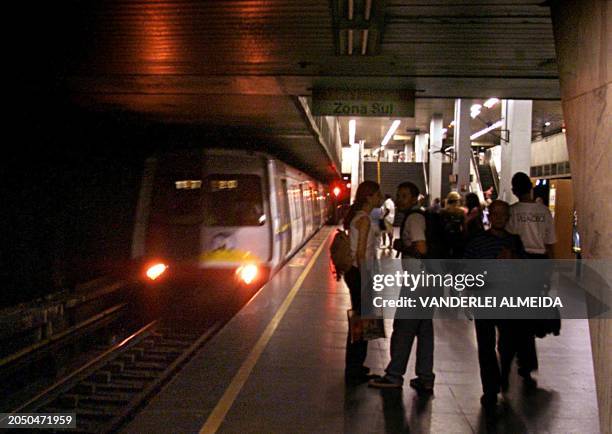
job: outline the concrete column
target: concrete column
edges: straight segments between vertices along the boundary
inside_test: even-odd
[[[441,196],[442,167],[443,155],[439,152],[434,152],[442,149],[442,136],[443,120],[441,114],[434,114],[430,123],[430,132],[429,137],[430,141],[429,164],[429,192],[431,201],[436,198]]]
[[[612,226],[609,219],[612,214],[612,201],[606,199],[612,189],[612,122],[612,72],[609,64],[612,47],[612,8],[609,2],[598,0],[552,0],[551,7],[559,73],[567,142],[574,190],[573,194],[578,215],[583,257],[588,258],[612,259]],[[606,433],[612,432],[612,366],[612,319],[589,320],[592,351],[598,398],[601,432]]]
[[[531,100],[502,100],[502,111],[503,124],[502,128],[510,132],[506,134],[502,132],[502,137],[506,138],[509,134],[509,142],[501,141],[502,153],[501,157],[500,190],[498,197],[510,203],[518,201],[511,191],[511,179],[514,174],[519,171],[527,173],[529,176],[531,161],[531,154],[532,102]]]
[[[416,162],[422,163],[423,162],[428,162],[428,134],[422,133],[415,136],[415,148]]]
[[[454,134],[454,139],[455,159],[453,165],[453,174],[457,176],[457,184],[454,188],[464,196],[469,192],[471,158],[470,153],[472,153],[470,135],[471,135],[470,122],[470,105],[468,100],[464,99],[455,99]]]
[[[361,167],[362,163],[361,162],[363,153],[362,152],[362,146],[359,142],[351,143],[351,194],[350,203],[353,203],[356,193],[357,187],[361,181],[360,178]]]

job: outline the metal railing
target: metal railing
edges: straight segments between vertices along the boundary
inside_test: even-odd
[[[422,161],[423,176],[424,182],[425,192],[425,196],[428,197],[429,195],[428,176],[426,166],[426,162],[424,161]]]

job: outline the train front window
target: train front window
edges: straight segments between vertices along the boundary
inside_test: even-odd
[[[261,178],[256,175],[213,174],[206,177],[202,186],[206,195],[204,214],[204,224],[211,226],[259,226],[265,224],[265,215],[262,198],[262,191]]]
[[[160,157],[153,189],[151,212],[152,221],[167,224],[191,225],[202,224],[202,211],[204,204],[202,178],[201,160],[195,153],[182,153]]]

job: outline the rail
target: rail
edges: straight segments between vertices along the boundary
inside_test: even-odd
[[[489,166],[490,164],[491,173],[493,180],[494,185],[498,196],[500,195],[499,182],[499,174],[496,167],[495,163],[493,159],[490,159]]]
[[[479,195],[480,200],[483,201],[484,199],[484,191],[480,177],[479,166],[474,153],[470,151],[470,155],[472,167],[473,167],[476,175],[477,183],[478,186],[480,190]]]
[[[71,373],[12,411],[12,413],[25,412],[43,412],[48,413],[67,412],[76,414],[78,431],[100,433],[115,432],[151,398],[220,328],[225,322],[217,321],[198,331],[188,332],[165,327],[160,320],[154,320],[106,351]]]
[[[429,197],[429,192],[428,179],[426,165],[425,161],[422,161],[423,177],[424,180],[425,194],[426,197]]]
[[[93,332],[115,320],[124,313],[128,304],[121,296],[121,291],[131,287],[128,281],[105,278],[92,281],[79,287],[72,293],[59,293],[46,299],[36,300],[32,302],[2,311],[0,315],[0,340],[4,346],[0,361],[0,374],[4,375],[11,370],[13,365],[22,365],[27,362],[43,356],[63,346],[68,345],[88,333]]]

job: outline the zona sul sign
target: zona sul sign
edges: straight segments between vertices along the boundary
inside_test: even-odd
[[[387,90],[355,89],[351,90],[343,89],[320,89],[314,88],[312,99],[312,114],[322,116],[354,116],[377,117],[414,117],[415,105],[414,90]]]

